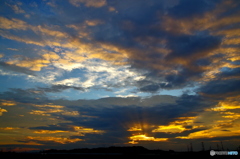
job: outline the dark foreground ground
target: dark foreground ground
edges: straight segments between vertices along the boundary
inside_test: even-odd
[[[5,158],[9,159],[17,157],[17,158],[21,157],[27,159],[25,158],[38,159],[46,159],[50,158],[52,159],[55,157],[57,158],[60,157],[67,159],[73,158],[84,159],[123,159],[121,158],[125,159],[129,158],[134,159],[159,159],[171,157],[172,158],[187,157],[191,158],[195,157],[207,159],[205,158],[240,158],[240,156],[239,155],[235,156],[216,156],[218,155],[212,156],[211,157],[209,152],[195,152],[191,153],[181,152],[173,152],[175,153],[155,154],[122,154],[116,153],[96,154],[87,154],[81,153],[83,154],[78,153],[70,154],[58,153],[60,154],[54,153],[45,154],[43,153],[0,153],[0,158]]]
[[[125,159],[129,158],[134,159],[151,159],[174,158],[181,158],[179,157],[192,158],[197,157],[202,159],[209,158],[240,158],[240,154],[231,156],[232,155],[216,155],[212,156],[210,155],[210,151],[190,152],[176,152],[172,150],[167,151],[159,150],[149,150],[143,147],[139,146],[134,146],[132,147],[115,147],[95,148],[91,149],[85,148],[80,149],[64,150],[56,150],[54,149],[46,150],[38,152],[27,153],[5,152],[0,152],[0,159],[4,158],[9,159],[17,157],[36,159],[44,159],[51,158],[57,157],[55,158],[61,157],[65,159],[73,158],[82,159],[116,159]]]

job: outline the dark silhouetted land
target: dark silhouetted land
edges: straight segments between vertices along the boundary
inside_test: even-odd
[[[54,149],[46,150],[38,152],[31,153],[27,153],[5,152],[1,152],[0,155],[2,157],[24,157],[36,159],[41,158],[64,157],[70,158],[75,157],[83,159],[92,158],[96,158],[113,159],[126,157],[143,158],[154,158],[158,159],[163,158],[169,156],[179,156],[204,157],[213,157],[211,156],[210,155],[210,151],[188,152],[176,152],[172,150],[167,151],[159,150],[150,150],[140,146],[134,146],[130,147],[106,147],[94,148],[90,149],[88,148],[84,148],[68,150],[58,150]],[[220,158],[229,157],[240,157],[238,156],[213,156],[216,157]]]

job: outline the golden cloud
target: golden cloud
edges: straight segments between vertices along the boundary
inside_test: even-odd
[[[161,138],[149,137],[144,134],[139,134],[141,135],[136,135],[129,137],[131,140],[129,143],[133,144],[137,144],[138,142],[136,141],[154,141],[158,142],[162,141],[166,141],[169,139],[167,138]]]
[[[9,112],[5,109],[0,108],[0,116],[2,116],[3,112]]]
[[[186,136],[180,136],[176,138],[187,139],[210,138],[219,137],[224,137],[239,136],[240,134],[239,128],[240,124],[240,116],[239,109],[240,111],[239,103],[240,105],[239,96],[238,94],[237,96],[229,97],[219,102],[216,106],[212,108],[206,109],[204,113],[200,114],[199,113],[198,120],[196,121],[202,122],[203,120],[204,124],[205,122],[204,127],[208,129],[199,131],[190,134]],[[205,117],[205,116],[209,117],[207,119],[209,120],[204,121]],[[194,124],[193,127],[194,129]]]
[[[3,29],[8,29],[21,30],[25,30],[29,28],[29,25],[25,22],[21,20],[13,18],[10,20],[6,18],[2,17],[0,17],[0,28]]]
[[[28,44],[32,44],[40,46],[45,46],[44,42],[40,41],[32,40],[31,38],[25,37],[19,37],[15,35],[12,35],[12,34],[1,31],[0,32],[0,36],[4,37],[5,38],[21,42]]]
[[[73,129],[79,133],[82,134],[90,133],[90,134],[94,133],[92,134],[101,134],[105,132],[106,131],[100,130],[96,130],[92,128],[88,128],[77,126],[73,126]]]
[[[68,38],[68,34],[60,31],[50,29],[45,26],[45,27],[38,25],[40,26],[32,26],[30,27],[34,32],[39,33],[43,35],[46,35],[51,36],[57,38]]]
[[[33,106],[42,108],[46,107],[53,108],[64,108],[64,106],[58,105],[54,105],[51,103],[47,104],[41,104],[43,105],[32,104]]]
[[[163,18],[163,22],[161,28],[165,30],[176,34],[180,34],[184,33],[185,34],[192,34],[196,30],[208,30],[212,31],[215,35],[215,31],[220,28],[225,26],[234,24],[235,23],[239,23],[240,21],[239,17],[235,15],[225,16],[227,17],[216,18],[218,17],[217,15],[222,13],[234,7],[234,4],[231,2],[223,1],[223,2],[216,6],[216,8],[200,16],[196,16],[189,18],[176,19],[165,15],[161,18]]]
[[[142,131],[142,129],[138,127],[131,127],[126,131]]]
[[[47,67],[50,62],[50,61],[42,59],[34,59],[26,58],[24,59],[14,59],[6,62],[7,64],[14,65],[21,67],[26,67],[33,71],[40,71],[42,67]]]
[[[240,44],[240,38],[228,38],[224,40],[223,43],[223,44],[228,45],[235,45]]]
[[[21,129],[18,127],[4,127],[0,128],[0,130],[12,130]]]
[[[0,101],[0,105],[3,106],[15,106],[17,103],[15,101],[5,100],[1,99]]]
[[[179,117],[178,120],[175,121],[170,123],[169,125],[163,125],[157,126],[159,127],[153,130],[152,131],[152,132],[156,132],[171,133],[180,133],[187,130],[191,130],[184,127],[187,126],[193,125],[194,119],[196,119],[196,117]]]
[[[66,32],[58,31],[59,27],[51,28],[47,26],[36,26],[30,25],[25,22],[21,20],[15,19],[9,19],[1,17],[0,18],[5,23],[1,23],[0,28],[5,29],[25,30],[29,29],[33,31],[38,35],[43,37],[50,36],[46,38],[37,40],[31,38],[27,36],[23,37],[19,37],[8,32],[0,31],[0,35],[6,38],[26,43],[31,44],[42,46],[61,47],[63,50],[68,49],[72,49],[72,51],[61,51],[61,56],[53,52],[42,50],[42,57],[38,58],[30,58],[24,57],[20,59],[14,58],[6,62],[9,64],[28,68],[33,71],[41,71],[42,68],[47,66],[52,65],[58,66],[62,68],[75,68],[76,63],[82,62],[87,59],[92,59],[96,58],[101,59],[107,61],[113,62],[113,64],[122,65],[126,64],[125,60],[127,56],[127,50],[117,47],[113,45],[100,43],[96,45],[89,43],[84,42],[77,38],[70,37]],[[84,26],[84,25],[93,26],[98,25],[103,23],[102,21],[95,19],[97,20],[87,20],[79,26],[75,25],[68,25],[68,27],[73,28],[79,31],[79,36],[82,36],[82,33],[86,33],[88,32]],[[89,34],[87,34],[82,37],[86,38],[90,38]],[[108,53],[112,51],[114,53]]]
[[[186,128],[181,125],[169,125],[165,126],[158,126],[158,128],[153,130],[152,132],[156,132],[171,133],[180,133],[188,129],[186,129]]]
[[[57,109],[48,109],[46,110],[33,110],[30,112],[28,113],[31,114],[38,115],[47,116],[51,116],[51,113],[57,113],[62,112],[65,110]]]
[[[49,142],[54,142],[62,144],[70,143],[74,143],[79,141],[83,141],[83,139],[76,138],[72,139],[65,137],[44,137],[40,136],[32,137],[34,136],[29,136],[28,135],[27,140],[42,141]]]
[[[89,26],[95,26],[101,24],[103,24],[103,21],[96,19],[94,20],[86,20],[85,23]]]
[[[37,130],[39,131],[35,131],[32,133],[43,134],[49,134],[62,133],[68,133],[69,131],[55,130]]]
[[[78,111],[66,111],[60,114],[63,114],[61,115],[72,116],[79,116],[80,115]]]
[[[223,137],[227,137],[238,136],[240,135],[240,131],[239,131],[238,127],[234,126],[236,127],[228,128],[227,131],[222,131],[222,128],[220,127],[214,127],[207,130],[203,130],[192,133],[191,133],[187,136],[179,136],[175,138],[186,139],[195,139],[206,138]]]
[[[224,100],[220,101],[219,102],[215,107],[206,109],[206,111],[225,111],[229,110],[240,109],[240,103],[239,98],[240,96],[232,96],[234,97],[229,97]]]

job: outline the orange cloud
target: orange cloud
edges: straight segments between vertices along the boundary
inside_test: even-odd
[[[239,95],[231,97],[228,97],[224,100],[220,101],[215,107],[207,109],[203,113],[199,114],[198,118],[197,119],[198,122],[204,122],[204,126],[206,130],[203,130],[192,133],[186,136],[180,136],[176,138],[187,139],[210,138],[219,137],[224,137],[239,136],[240,134],[239,128],[240,124],[240,112],[239,114],[240,106]],[[205,121],[205,120],[207,116],[207,120]],[[194,124],[193,127],[194,129]]]
[[[73,129],[79,133],[82,134],[90,133],[90,134],[94,133],[92,134],[101,134],[105,132],[106,131],[100,130],[96,130],[92,128],[86,128],[78,126],[74,126]]]
[[[14,59],[6,62],[6,63],[11,65],[15,65],[21,67],[26,67],[33,71],[40,71],[42,67],[47,67],[50,62],[50,61],[42,59],[31,59],[27,58],[22,60]]]
[[[193,139],[206,138],[223,137],[227,137],[238,136],[240,135],[240,131],[239,131],[238,127],[236,127],[228,128],[227,131],[222,131],[222,128],[218,127],[215,127],[211,128],[207,130],[203,130],[192,133],[191,133],[187,136],[179,136],[175,138],[186,139]]]
[[[137,135],[129,137],[132,141],[128,142],[132,144],[137,144],[138,142],[136,141],[154,141],[158,142],[162,141],[166,141],[169,139],[167,138],[161,138],[149,137],[144,134],[140,134],[142,135]]]
[[[43,108],[43,107],[56,108],[64,108],[64,106],[58,105],[54,105],[50,103],[48,104],[39,105],[35,104],[32,104],[33,106]]]
[[[39,131],[35,131],[32,133],[43,134],[49,134],[62,133],[68,133],[69,131],[53,130],[37,130]]]
[[[18,59],[14,58],[6,62],[9,64],[28,68],[33,71],[41,71],[42,68],[47,66],[52,65],[66,69],[69,68],[70,70],[73,68],[78,67],[79,63],[88,59],[92,59],[96,58],[111,62],[117,65],[125,65],[127,50],[109,44],[99,43],[96,45],[91,43],[87,43],[82,41],[78,38],[74,38],[69,35],[65,32],[59,31],[59,27],[51,28],[47,26],[36,26],[30,25],[25,22],[21,20],[15,19],[9,19],[0,17],[4,23],[0,23],[0,28],[4,29],[25,30],[29,29],[35,32],[39,36],[48,37],[43,39],[39,37],[39,40],[33,39],[27,36],[23,37],[19,37],[8,32],[0,31],[0,35],[6,38],[26,43],[31,44],[42,46],[60,47],[64,50],[65,49],[72,49],[72,51],[61,51],[61,55],[59,55],[54,52],[46,51],[42,50],[42,57],[38,58],[31,58],[23,57]],[[79,36],[86,39],[91,39],[90,35],[88,34],[89,30],[87,30],[86,25],[91,26],[102,24],[103,22],[99,20],[95,19],[96,20],[87,20],[83,23],[79,25],[68,25],[67,27],[73,28],[79,32]]]
[[[163,15],[165,16],[161,17],[163,18],[163,22],[161,28],[167,31],[177,34],[183,34],[181,33],[188,34],[192,34],[196,30],[209,30],[213,33],[218,29],[228,25],[231,25],[235,23],[239,23],[240,21],[239,17],[235,15],[226,16],[226,17],[217,18],[219,14],[220,14],[230,9],[235,7],[235,5],[231,2],[223,1],[222,3],[216,6],[216,8],[204,14],[199,16],[195,16],[190,18],[186,18],[178,19]]]
[[[157,132],[172,133],[180,133],[188,129],[186,129],[186,128],[181,125],[172,125],[174,124],[170,125],[172,124],[165,126],[158,126],[158,128],[153,130],[152,132]]]
[[[113,7],[111,5],[108,9],[110,13],[111,12],[115,11],[117,10]]]
[[[5,100],[1,99],[0,102],[1,102],[0,105],[3,106],[15,106],[17,103],[15,101]]]
[[[240,103],[239,98],[240,96],[232,96],[234,97],[229,97],[224,100],[220,101],[216,106],[212,108],[206,109],[206,111],[225,111],[229,110],[240,109]]]
[[[63,114],[61,115],[72,116],[79,116],[80,115],[78,111],[66,111],[60,114]]]
[[[101,24],[103,24],[103,21],[96,19],[94,20],[86,20],[85,23],[89,26],[95,26]]]
[[[196,119],[196,117],[179,117],[178,120],[175,121],[170,123],[169,125],[163,125],[157,126],[159,127],[151,131],[153,132],[157,132],[172,133],[180,133],[187,130],[191,130],[184,127],[186,126],[193,125],[194,119]]]
[[[40,26],[31,26],[30,28],[35,32],[40,34],[45,35],[51,36],[57,38],[68,38],[68,34],[60,31],[54,30],[49,28],[48,29],[46,25],[45,27],[38,25]]]
[[[51,116],[51,113],[56,113],[63,112],[63,110],[59,109],[49,109],[47,110],[33,110],[30,112],[28,113],[31,114],[38,115],[47,116]]]
[[[137,127],[132,127],[127,130],[128,131],[142,131],[142,129]]]
[[[0,116],[2,116],[3,112],[9,112],[5,109],[0,108]]]
[[[28,136],[27,139],[30,140],[39,141],[43,141],[54,142],[62,144],[70,143],[74,143],[79,141],[83,141],[83,139],[80,139],[76,138],[72,139],[64,137],[44,137],[38,136],[34,137],[32,136]]]
[[[240,38],[228,38],[224,40],[223,43],[223,44],[228,45],[235,45],[240,44]]]
[[[19,37],[15,35],[5,32],[0,31],[0,36],[4,37],[5,38],[21,42],[28,44],[32,44],[40,46],[45,46],[44,42],[40,41],[34,40],[28,37]]]
[[[11,20],[3,17],[0,17],[0,28],[3,29],[8,29],[21,30],[25,30],[29,28],[29,25],[25,22],[21,20],[13,18]]]
[[[10,130],[21,129],[18,127],[3,127],[5,128],[0,128],[0,130]]]

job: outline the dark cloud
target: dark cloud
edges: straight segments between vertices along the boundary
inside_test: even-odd
[[[29,127],[29,129],[34,130],[70,130],[70,128],[65,124],[60,124],[56,125],[52,125],[44,126],[33,127]]]
[[[226,80],[214,80],[209,82],[205,85],[200,88],[199,92],[201,92],[205,94],[213,95],[217,97],[221,97],[218,95],[222,95],[226,97],[226,96],[231,95],[235,95],[239,94],[240,90],[240,81],[237,79],[228,79]]]
[[[106,22],[93,28],[91,34],[93,38],[93,41],[103,44],[109,44],[127,51],[129,64],[135,69],[140,72],[143,70],[148,72],[147,74],[149,83],[143,85],[139,83],[137,85],[142,92],[156,92],[162,88],[165,89],[172,89],[184,87],[201,76],[206,71],[203,66],[208,66],[211,64],[211,60],[208,56],[211,52],[219,48],[223,37],[213,35],[208,31],[196,31],[191,34],[181,33],[177,35],[160,27],[164,20],[159,15],[159,8],[163,7],[163,3],[152,2],[144,3],[142,1],[136,2],[129,1],[127,4],[123,3],[116,7],[121,13],[121,5],[128,5],[122,8],[125,8],[124,14],[112,14],[104,16],[99,15],[98,19],[111,18],[110,23]],[[169,15],[178,15],[178,13],[182,13],[181,18],[186,17],[186,14],[197,14],[201,15],[202,13],[215,7],[214,3],[198,2],[195,3],[191,1],[180,1],[178,5],[168,10]],[[169,73],[173,70],[178,70],[178,73]],[[159,81],[161,78],[167,85]],[[146,10],[142,11],[143,5]],[[119,4],[116,1],[113,5]],[[189,4],[190,9],[186,10]],[[203,64],[203,62],[202,58],[206,61]],[[145,16],[138,16],[142,14]]]
[[[85,90],[85,88],[73,86],[63,85],[59,84],[57,85],[51,85],[53,86],[42,88],[44,87],[38,87],[39,90],[46,92],[51,92],[56,93],[57,92],[61,92],[67,89],[71,89],[83,91]]]
[[[213,9],[214,5],[214,3],[210,2],[210,3],[206,1],[199,1],[185,0],[181,0],[180,3],[172,8],[169,9],[169,14],[177,18],[185,18],[191,16],[195,16],[200,14],[200,15],[211,9]]]
[[[225,67],[227,68],[223,68],[221,73],[220,73],[217,75],[219,79],[220,78],[238,78],[240,75],[240,68],[231,68]]]
[[[168,45],[168,46],[174,52],[171,52],[167,58],[184,58],[193,56],[199,58],[201,58],[208,54],[211,51],[219,47],[221,42],[221,38],[216,36],[211,36],[205,33],[201,33],[200,31],[200,33],[193,35],[182,35],[173,37]],[[201,57],[198,57],[199,54],[201,54]],[[189,59],[184,59],[187,60]]]
[[[201,112],[206,108],[216,103],[209,101],[203,97],[195,95],[184,95],[176,100],[176,103],[156,103],[153,105],[147,106],[147,103],[151,103],[154,98],[150,98],[145,100],[146,106],[137,105],[137,103],[134,105],[122,106],[122,104],[118,102],[111,106],[105,106],[108,105],[107,100],[103,103],[99,102],[96,103],[96,106],[90,106],[91,101],[85,102],[82,106],[74,107],[72,105],[72,109],[80,112],[84,112],[85,117],[63,116],[64,120],[71,121],[71,125],[75,125],[93,128],[97,130],[105,130],[107,134],[103,134],[108,141],[108,136],[111,136],[117,133],[119,138],[123,138],[129,136],[129,132],[125,131],[136,123],[143,126],[145,124],[150,125],[150,128],[144,128],[143,132],[147,133],[151,133],[152,129],[151,125],[152,126],[163,125],[167,125],[171,122],[175,121],[177,117],[182,117],[195,116]],[[128,101],[127,97],[126,99],[122,99],[122,103],[124,100]],[[155,98],[161,97],[156,96]],[[112,98],[107,99],[109,100]]]
[[[158,84],[150,84],[146,86],[140,88],[139,90],[143,92],[155,92],[159,90],[160,89],[160,85]]]
[[[26,90],[18,88],[10,88],[9,91],[4,92],[0,93],[0,98],[2,99],[13,100],[18,102],[29,103],[36,103],[40,101],[42,102],[46,102],[48,99],[43,93],[43,92],[35,90],[36,89],[26,89]],[[38,99],[40,100],[35,100]]]

